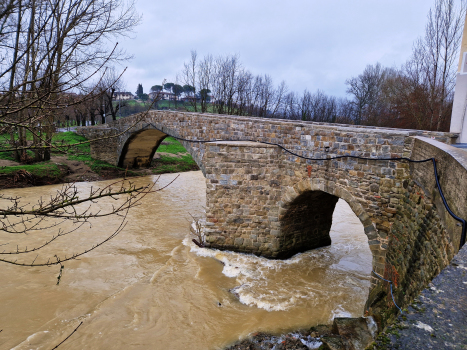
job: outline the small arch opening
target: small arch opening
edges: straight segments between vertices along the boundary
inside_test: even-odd
[[[306,191],[298,196],[289,204],[286,212],[281,221],[281,238],[279,243],[281,247],[283,258],[289,257],[297,253],[313,249],[331,245],[331,238],[329,234],[332,223],[332,218],[336,204],[339,198],[335,196],[322,191]]]
[[[123,168],[134,168],[151,167],[154,174],[174,172],[181,172],[200,169],[196,161],[192,155],[191,148],[161,131],[154,129],[146,129],[135,133],[129,137],[122,150],[119,161],[119,166]]]
[[[307,185],[301,184],[295,188],[297,195],[290,203],[281,203],[281,210],[285,210],[284,214],[279,217],[280,224],[279,249],[280,253],[278,257],[282,259],[286,259],[298,253],[313,249],[329,246],[333,243],[333,236],[340,239],[345,231],[343,227],[347,225],[350,229],[346,233],[362,247],[365,261],[369,260],[374,271],[383,274],[379,266],[385,262],[385,251],[380,249],[376,243],[378,239],[378,233],[370,218],[355,198],[343,188],[330,188],[312,184],[309,190],[302,191],[298,189]],[[331,235],[331,230],[338,231],[337,236]]]
[[[148,167],[150,166],[155,152],[162,142],[168,135],[158,130],[152,129],[145,129],[147,130],[142,130],[131,135],[126,142],[122,150],[119,161],[118,166],[124,168],[131,168]]]

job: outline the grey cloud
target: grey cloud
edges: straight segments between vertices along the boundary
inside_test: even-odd
[[[193,1],[183,0],[161,1],[139,0],[137,7],[143,15],[143,24],[137,28],[136,39],[126,39],[120,44],[136,58],[128,62],[129,70],[124,76],[129,91],[135,90],[138,83],[142,83],[146,91],[154,84],[158,84],[165,78],[174,81],[184,62],[189,59],[190,50],[195,49],[200,56],[210,53],[214,55],[239,54],[245,67],[256,74],[270,74],[276,83],[285,80],[291,90],[300,92],[306,89],[313,91],[319,88],[329,94],[345,96],[345,80],[362,72],[367,64],[381,63],[390,66],[402,64],[409,58],[413,41],[423,33],[427,11],[434,2],[423,0],[356,0],[352,1],[336,0],[327,1],[303,0],[276,1],[254,0],[227,1],[223,0],[201,0]]]

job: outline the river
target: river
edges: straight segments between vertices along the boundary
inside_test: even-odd
[[[60,267],[20,267],[2,264],[0,271],[0,349],[51,349],[63,340],[83,321],[79,329],[58,348],[61,349],[218,349],[258,331],[278,333],[330,322],[334,316],[361,316],[370,285],[371,255],[362,225],[345,202],[339,201],[334,214],[331,236],[333,242],[331,246],[299,254],[286,261],[277,261],[229,252],[213,251],[196,247],[189,236],[191,216],[202,216],[205,199],[205,183],[202,172],[184,172],[165,190],[148,195],[140,206],[129,212],[128,224],[120,234],[102,246],[80,258],[66,263],[59,285],[56,284]],[[57,255],[69,255],[102,240],[118,227],[120,221],[113,216],[94,221],[91,228],[87,223],[77,231],[55,241],[41,252],[38,261]],[[53,228],[23,236],[0,233],[0,240],[5,250],[43,241],[53,233]],[[60,185],[1,191],[5,195],[20,196],[31,203],[60,189]],[[83,191],[113,182],[105,181],[92,183],[77,183],[78,188]],[[163,186],[174,179],[175,174],[163,174],[156,185]],[[157,180],[155,176],[135,178],[135,183],[141,185]],[[113,200],[107,199],[95,205],[107,209]]]

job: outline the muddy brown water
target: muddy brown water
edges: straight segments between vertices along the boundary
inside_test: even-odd
[[[361,316],[370,286],[371,254],[362,225],[345,202],[339,200],[333,219],[331,246],[299,254],[286,261],[275,261],[248,255],[197,248],[189,238],[189,215],[202,215],[205,202],[205,183],[202,172],[183,172],[174,183],[163,191],[149,195],[137,209],[130,211],[128,224],[117,237],[78,260],[66,262],[60,285],[56,285],[59,267],[16,267],[2,263],[0,271],[0,349],[50,349],[62,341],[82,322],[80,328],[58,349],[218,349],[258,331],[278,333],[330,322],[334,316]],[[59,239],[42,251],[37,259],[47,260],[55,254],[68,255],[103,239],[119,226],[116,217],[106,217],[84,226],[74,233]],[[49,229],[23,235],[0,234],[4,250],[41,242],[56,231]],[[47,196],[60,189],[61,185],[5,190],[3,194],[21,196],[25,202],[32,203],[41,196]],[[80,183],[77,187],[84,191],[113,181]],[[169,183],[176,175],[166,174],[160,177],[157,187]],[[156,180],[155,175],[132,180],[141,185]],[[100,208],[108,208],[113,200],[105,200],[96,205]],[[36,255],[31,255],[23,261],[32,261]]]

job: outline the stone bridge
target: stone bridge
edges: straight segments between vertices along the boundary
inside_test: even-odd
[[[91,143],[91,156],[121,167],[137,167],[149,165],[157,148],[168,134],[190,140],[219,140],[206,143],[181,142],[202,170],[207,183],[206,224],[206,245],[213,248],[233,250],[273,258],[287,258],[298,252],[331,244],[329,234],[335,204],[340,197],[347,202],[363,225],[373,257],[373,268],[376,273],[394,282],[394,295],[399,305],[406,305],[445,267],[458,250],[462,228],[446,212],[436,188],[432,163],[413,163],[375,159],[405,157],[415,160],[435,157],[444,193],[451,208],[460,217],[467,218],[467,152],[449,146],[456,140],[457,134],[257,118],[163,111],[152,111],[145,115],[134,115],[109,124],[78,129],[78,133],[96,141]],[[394,310],[389,292],[389,284],[373,277],[367,309],[386,320]],[[255,142],[226,140],[251,140],[279,144],[299,155],[324,159],[317,161],[305,160],[284,151],[278,146]],[[342,158],[335,160],[323,160],[337,155],[355,155],[373,159]]]

